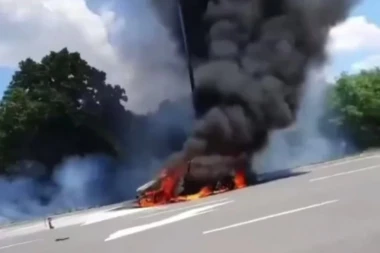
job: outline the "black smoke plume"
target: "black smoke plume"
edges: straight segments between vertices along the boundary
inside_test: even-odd
[[[244,153],[251,155],[265,147],[269,135],[273,130],[286,128],[295,122],[304,89],[304,85],[310,65],[322,65],[326,59],[325,48],[330,28],[345,19],[351,8],[358,1],[344,0],[316,0],[310,1],[296,0],[185,0],[181,2],[189,48],[194,68],[196,88],[193,95],[194,108],[198,119],[192,134],[185,143],[181,152],[175,154],[169,159],[170,163],[187,160],[199,155],[227,155]],[[179,34],[179,27],[173,27],[173,34]],[[166,21],[172,18],[165,16]]]

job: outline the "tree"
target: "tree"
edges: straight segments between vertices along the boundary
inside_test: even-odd
[[[336,126],[341,129],[345,129],[350,135],[356,144],[361,148],[365,148],[380,145],[380,68],[375,68],[371,70],[361,71],[360,73],[351,75],[343,73],[337,81],[336,85],[329,95],[330,107],[332,109],[330,113],[330,121]]]
[[[116,119],[126,112],[121,103],[128,101],[124,90],[118,85],[114,86],[106,83],[106,74],[89,65],[86,61],[81,58],[79,53],[71,53],[65,48],[58,52],[52,52],[43,58],[40,63],[27,59],[19,63],[19,70],[15,72],[0,104],[0,168],[3,169],[20,160],[36,160],[50,167],[59,162],[66,156],[73,154],[82,154],[90,152],[103,152],[116,155],[118,151],[118,139],[113,125]]]

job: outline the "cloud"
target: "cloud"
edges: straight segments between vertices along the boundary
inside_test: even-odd
[[[79,51],[90,62],[98,67],[109,69],[120,65],[120,60],[111,44],[108,41],[108,28],[118,21],[108,19],[107,22],[99,15],[97,15],[89,10],[84,0],[67,0],[63,1],[51,0],[46,1],[40,0],[35,1],[23,0],[12,1],[8,0],[0,0],[0,25],[3,31],[0,41],[0,66],[5,67],[16,67],[19,61],[28,57],[38,60],[45,55],[51,50],[57,50],[67,47],[71,50]]]
[[[66,47],[71,51],[80,52],[83,58],[88,61],[90,65],[105,71],[108,75],[108,82],[119,84],[125,88],[130,99],[127,106],[138,112],[144,112],[155,108],[159,102],[166,98],[174,98],[186,91],[185,68],[182,60],[178,57],[176,45],[172,42],[164,27],[158,23],[148,5],[148,0],[131,0],[126,3],[130,5],[122,15],[117,14],[110,1],[106,1],[95,11],[90,9],[86,0],[0,0],[0,26],[2,30],[0,40],[0,67],[17,68],[18,62],[28,57],[39,60],[50,51],[55,51]],[[170,70],[168,66],[177,66]]]
[[[354,16],[356,17],[351,17],[342,23],[333,28],[330,32],[330,41],[329,50],[334,53],[346,53],[353,52],[359,50],[380,50],[380,27],[376,24],[370,22],[366,17],[362,16]]]
[[[366,16],[353,16],[331,29],[330,34],[329,42],[327,50],[331,59],[327,67],[329,69],[328,73],[330,81],[334,80],[337,75],[343,71],[354,73],[364,69],[372,68],[380,65],[380,25],[372,22]]]

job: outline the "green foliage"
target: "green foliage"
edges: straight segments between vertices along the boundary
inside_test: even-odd
[[[371,70],[363,71],[357,74],[349,75],[344,72],[337,81],[336,85],[329,93],[330,108],[334,109],[332,114],[336,116],[331,119],[334,124],[339,127],[348,129],[351,135],[359,146],[364,147],[375,146],[380,145],[380,68],[376,68]]]
[[[112,86],[106,83],[106,74],[90,66],[81,58],[79,53],[70,53],[66,48],[58,52],[52,52],[43,58],[40,63],[27,59],[19,63],[19,70],[15,72],[11,82],[8,87],[0,104],[0,171],[9,165],[21,159],[32,159],[43,160],[43,152],[49,153],[53,157],[57,157],[51,163],[57,162],[69,153],[70,149],[81,152],[94,151],[102,151],[101,144],[97,145],[93,143],[85,144],[80,139],[78,129],[87,134],[86,141],[93,139],[94,143],[99,138],[91,137],[91,131],[104,137],[110,146],[114,144],[110,133],[110,126],[106,124],[110,110],[119,113],[125,113],[120,101],[128,101],[124,90],[118,86]],[[53,151],[47,149],[53,149],[59,145],[49,138],[59,137],[64,140],[68,138],[72,140],[64,151]],[[48,142],[52,145],[45,145],[45,148],[37,148],[41,141]],[[90,145],[99,147],[99,150],[90,150]]]

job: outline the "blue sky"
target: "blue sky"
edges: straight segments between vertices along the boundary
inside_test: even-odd
[[[10,68],[1,68],[0,66],[0,94],[3,94],[6,87],[9,83],[11,79],[14,72],[14,70]]]
[[[363,15],[367,16],[369,20],[378,24],[380,24],[380,17],[379,13],[380,7],[380,1],[376,0],[365,0],[356,8],[352,11],[352,15],[355,16],[359,15]]]
[[[342,52],[335,55],[332,60],[332,64],[330,72],[334,74],[331,75],[336,75],[344,71],[348,71],[352,69],[352,65],[357,62],[362,61],[371,55],[376,54],[380,55],[380,46],[375,53],[373,50],[363,49],[352,50],[349,52]],[[372,23],[378,26],[379,35],[380,33],[380,15],[378,14],[380,9],[380,0],[365,0],[355,8],[352,12],[351,17],[360,16],[366,16],[366,22]],[[97,36],[99,37],[94,38],[94,42],[99,39],[98,47],[96,44],[92,46],[85,44],[85,46],[78,45],[80,46],[74,45],[82,43],[82,42],[72,40],[68,40],[68,42],[61,40],[61,44],[73,44],[72,48],[77,48],[82,49],[85,51],[90,48],[93,48],[93,52],[89,52],[89,56],[99,53],[95,51],[101,51],[100,57],[104,58],[95,58],[93,59],[97,62],[111,62],[110,57],[105,58],[104,57],[107,53],[111,52],[106,44],[106,43],[101,42],[105,40],[101,38],[101,32],[95,33],[97,32],[92,32],[91,35]],[[28,55],[28,53],[32,54],[34,51],[38,51],[32,48],[33,43],[28,41],[27,39],[24,39],[24,46],[14,46],[15,51],[7,55],[9,58],[14,57],[12,64],[8,64],[8,66],[10,65],[15,66],[15,62],[17,62],[26,58],[25,56],[32,57],[32,55]],[[0,58],[0,91],[0,95],[3,94],[4,90],[9,83],[13,74],[14,69],[7,67],[1,67],[7,65],[6,60],[4,65]],[[72,13],[79,13],[83,16],[85,15],[83,9],[74,11],[70,10],[74,5],[79,8],[88,8],[84,5],[79,6],[81,5],[77,3],[83,2],[85,1],[71,0],[66,0],[67,5],[62,4],[58,6],[58,4],[50,6],[50,8],[57,8],[59,7],[65,9],[65,11],[72,11]],[[41,44],[39,47],[39,53],[36,57],[40,57],[41,53],[46,51],[46,47],[51,47],[52,50],[58,49],[57,46],[51,46],[58,41],[58,39],[54,40],[50,38],[55,38],[54,34],[53,36],[47,36],[52,41],[46,40],[41,40],[48,45],[42,45],[42,43],[37,40],[33,46],[38,47],[38,43]],[[104,23],[107,31],[107,24],[112,21],[113,16],[114,13],[104,11],[102,14],[100,18]],[[99,27],[99,23],[96,23],[92,10],[87,11],[86,15],[91,16],[94,26],[100,31]],[[40,24],[31,22],[27,22],[33,25],[38,25],[35,27],[45,29],[43,32],[49,35],[49,32],[47,32],[48,26],[44,27]],[[81,37],[76,35],[71,35],[68,32],[72,31],[62,31],[63,36],[66,38],[70,38]],[[44,14],[49,15],[40,11],[42,10],[35,9],[36,11],[36,17],[40,17],[44,15]],[[61,27],[69,27],[70,23],[64,23],[68,20],[71,20],[71,17],[64,22],[61,20]],[[5,40],[9,39],[22,38],[20,34],[13,37],[6,38]],[[25,35],[29,31],[34,30],[34,28],[30,28],[26,27],[25,30]],[[83,31],[89,31],[91,27],[90,27],[82,29]],[[86,0],[93,4],[95,0]],[[30,43],[32,49],[27,51]],[[31,2],[21,0],[24,1],[24,5]],[[0,37],[0,49],[2,49],[1,39]],[[10,27],[15,31],[20,29]],[[2,20],[0,16],[0,25],[2,25]],[[41,19],[45,23],[49,23],[45,20]],[[76,30],[80,30],[74,27],[73,31]],[[105,47],[98,50],[100,46]],[[14,5],[15,10],[17,10],[16,5]],[[65,35],[64,32],[68,33],[69,35]],[[380,43],[380,35],[379,36],[379,45]],[[47,17],[51,19],[51,15]],[[21,52],[19,54],[19,47]],[[87,18],[86,21],[91,19]],[[22,34],[22,31],[18,32]],[[102,53],[102,50],[106,53]],[[15,53],[18,56],[14,56]],[[32,8],[33,6],[29,7]]]

